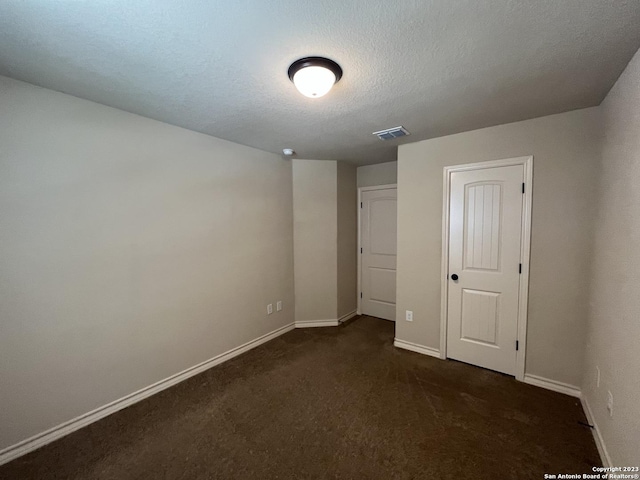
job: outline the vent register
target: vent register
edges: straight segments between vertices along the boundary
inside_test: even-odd
[[[399,126],[383,130],[377,132],[373,132],[373,135],[377,135],[379,139],[384,141],[402,137],[410,135],[410,134],[403,126]]]

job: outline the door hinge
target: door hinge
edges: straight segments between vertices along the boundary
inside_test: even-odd
[[[516,351],[520,350],[519,349],[519,342],[520,341],[516,340]]]
[[[522,272],[522,265],[520,262],[519,267],[519,274],[523,273]]]
[[[364,297],[363,296],[361,291],[360,294],[360,298]]]
[[[361,246],[360,251],[361,255],[363,253],[363,249]]]
[[[522,186],[522,192],[524,195],[525,191],[525,184],[523,181]]]
[[[360,202],[360,208],[363,208],[363,202]]]

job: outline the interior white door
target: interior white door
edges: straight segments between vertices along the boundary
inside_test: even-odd
[[[397,205],[397,188],[387,188],[385,189],[363,191],[361,197],[361,313],[389,320],[395,321],[396,305]]]
[[[447,356],[452,358],[511,375],[515,375],[520,269],[524,165],[515,165],[456,172],[451,172],[450,195],[450,211],[447,340]]]

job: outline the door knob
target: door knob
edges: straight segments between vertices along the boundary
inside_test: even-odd
[[[452,280],[457,281],[459,277],[458,276],[457,274],[452,274],[451,277]]]

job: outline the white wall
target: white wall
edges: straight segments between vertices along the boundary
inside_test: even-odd
[[[581,385],[587,314],[592,220],[595,205],[594,196],[599,149],[599,111],[597,107],[448,136],[400,146],[398,166],[398,250],[396,338],[433,348],[439,348],[442,200],[443,166],[530,155],[534,155],[533,209],[527,355],[526,372],[577,386]],[[405,310],[414,311],[414,322],[404,322]]]
[[[599,175],[600,181],[595,227],[595,240],[592,260],[590,309],[583,388],[583,395],[589,404],[614,466],[638,466],[640,462],[640,190],[638,183],[640,176],[640,51],[635,56],[601,105],[604,131],[601,162]],[[614,395],[614,417],[610,417],[606,408],[608,390]],[[596,366],[601,370],[600,388],[596,387]]]
[[[357,186],[362,187],[395,184],[397,181],[397,162],[389,162],[385,163],[359,167],[357,169]]]
[[[338,227],[337,252],[337,298],[337,314],[339,318],[352,313],[357,309],[357,201],[356,168],[353,164],[338,161],[337,166],[337,223]]]
[[[293,322],[292,164],[274,155],[161,123],[59,93],[0,77],[0,386],[0,450],[11,445]],[[266,304],[283,299],[285,310],[267,317]]]
[[[337,161],[293,159],[293,168],[295,288],[295,321],[328,320],[336,320],[338,295],[336,278],[338,274],[337,261]]]

